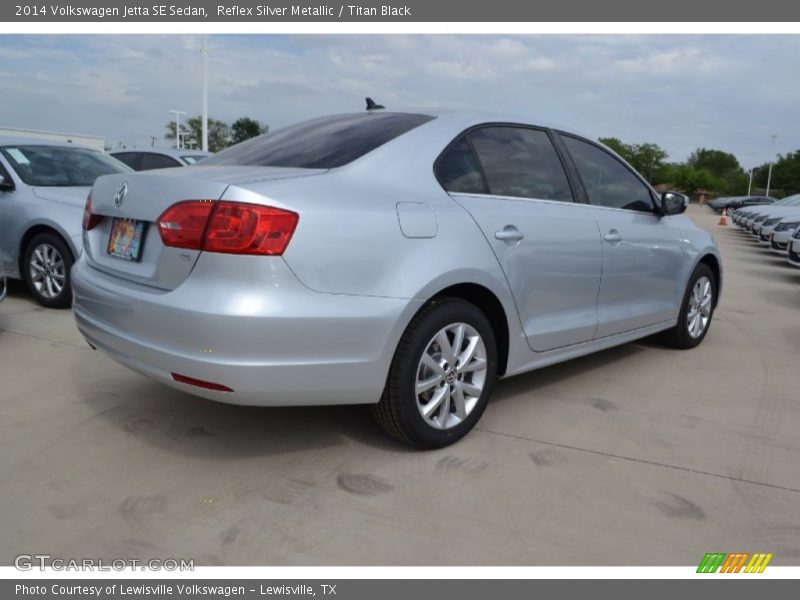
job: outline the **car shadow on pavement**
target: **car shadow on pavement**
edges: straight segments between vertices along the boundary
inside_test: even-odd
[[[113,425],[122,436],[135,438],[168,451],[208,460],[234,460],[247,457],[297,453],[342,446],[350,439],[358,443],[395,452],[406,448],[385,435],[374,422],[368,406],[253,407],[226,404],[200,398],[175,390],[132,373],[99,381],[85,382],[76,376],[74,383],[83,401],[91,408],[93,415],[88,420],[102,419]]]
[[[523,394],[528,394],[540,388],[550,385],[578,376],[582,376],[589,372],[605,368],[609,365],[619,361],[623,361],[634,355],[647,350],[642,340],[632,343],[626,344],[519,375],[497,382],[490,403],[496,403]]]
[[[315,449],[333,449],[353,442],[386,451],[416,451],[387,436],[373,420],[368,406],[261,407],[230,405],[200,398],[172,389],[133,373],[112,376],[120,370],[112,369],[109,378],[91,381],[76,374],[73,383],[78,394],[94,414],[82,423],[101,419],[113,425],[122,436],[142,441],[168,451],[208,460],[236,460],[241,458],[300,453]],[[542,387],[600,369],[648,349],[640,341],[572,360],[498,382],[490,402],[499,402],[523,394],[527,395]]]

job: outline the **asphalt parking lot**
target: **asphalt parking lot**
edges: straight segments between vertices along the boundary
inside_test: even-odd
[[[711,551],[774,552],[773,564],[800,565],[800,271],[750,241],[734,227],[717,227],[718,214],[692,205],[689,216],[716,235],[725,261],[723,298],[706,341],[694,351],[669,350],[648,339],[502,382],[477,429],[456,446],[433,452],[411,451],[384,436],[364,407],[260,409],[217,404],[170,390],[123,368],[87,346],[74,327],[71,312],[42,309],[13,281],[0,315],[0,564],[11,564],[18,553],[46,553],[63,558],[194,558],[197,565],[385,564],[691,565]]]

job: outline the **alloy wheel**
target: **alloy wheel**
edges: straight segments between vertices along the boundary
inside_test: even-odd
[[[66,280],[67,267],[63,258],[58,250],[50,244],[42,243],[34,248],[30,261],[30,276],[35,289],[43,298],[50,299],[58,297],[63,291]]]
[[[465,323],[453,323],[439,330],[431,339],[424,350],[416,371],[415,392],[417,407],[424,421],[433,428],[443,430],[455,427],[466,419],[478,403],[487,380],[487,353],[485,344],[477,329]]]
[[[711,315],[713,296],[713,287],[709,278],[705,276],[698,278],[693,287],[689,299],[689,304],[687,314],[687,324],[689,335],[693,338],[698,339],[703,333],[708,325]]]

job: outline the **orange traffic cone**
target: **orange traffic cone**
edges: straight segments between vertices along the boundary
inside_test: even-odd
[[[726,226],[728,225],[727,220],[727,208],[723,208],[721,215],[720,221],[719,221],[718,225],[722,226]]]

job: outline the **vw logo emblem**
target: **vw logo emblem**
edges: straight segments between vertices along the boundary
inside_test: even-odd
[[[119,189],[115,195],[114,199],[114,203],[117,208],[121,207],[123,203],[128,190],[127,186],[127,182],[123,182],[122,186]]]

